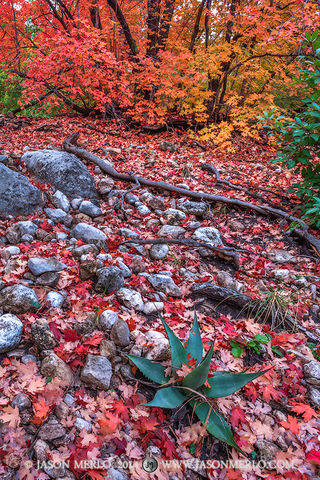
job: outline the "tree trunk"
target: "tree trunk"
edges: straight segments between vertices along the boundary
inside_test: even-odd
[[[147,49],[146,56],[156,59],[158,52],[158,38],[160,26],[160,12],[161,0],[148,0],[147,26],[148,27],[147,42]]]
[[[175,0],[166,0],[163,14],[161,22],[158,43],[158,49],[161,50],[165,50],[166,46],[167,39],[168,39],[173,15],[175,7]]]
[[[189,48],[189,49],[192,53],[194,50],[196,40],[199,32],[201,17],[205,6],[207,2],[207,0],[202,0],[202,1],[199,7],[196,19],[192,36]]]
[[[131,33],[130,28],[122,11],[119,4],[118,5],[118,0],[107,0],[108,4],[113,11],[114,11],[117,18],[121,26],[128,45],[130,47],[131,53],[132,55],[136,56],[139,52],[135,41]]]
[[[102,26],[101,21],[99,9],[98,0],[94,0],[89,10],[90,12],[91,21],[94,28],[102,30]]]

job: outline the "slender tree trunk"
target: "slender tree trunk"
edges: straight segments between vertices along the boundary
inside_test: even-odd
[[[175,7],[175,0],[166,0],[161,22],[158,43],[158,49],[161,50],[165,50],[166,46],[166,43],[168,39],[172,20],[173,15]]]
[[[118,2],[118,0],[107,0],[108,4],[112,9],[115,13],[117,19],[121,26],[128,45],[130,47],[131,53],[131,54],[135,56],[139,54],[138,48],[134,39],[131,33],[130,28],[122,11]]]
[[[94,28],[102,30],[102,27],[100,15],[99,9],[98,0],[94,0],[89,10],[90,10],[90,15],[92,24]]]
[[[192,36],[191,41],[189,46],[189,50],[192,52],[194,51],[195,43],[198,36],[200,25],[201,17],[204,9],[207,2],[207,0],[202,0],[200,5],[198,11],[196,19]]]
[[[210,36],[209,23],[209,15],[206,14],[205,17],[205,48],[208,49]],[[213,0],[207,0],[206,8],[209,10],[211,9],[212,1]]]
[[[147,43],[148,41],[146,56],[156,59],[158,52],[158,39],[160,27],[160,14],[161,0],[148,0],[147,24],[148,30]]]

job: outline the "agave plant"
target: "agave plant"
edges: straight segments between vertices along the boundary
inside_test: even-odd
[[[169,340],[171,353],[172,375],[168,376],[166,367],[161,364],[145,358],[131,355],[126,355],[142,373],[147,378],[160,386],[151,402],[147,403],[146,406],[173,409],[189,402],[197,416],[210,434],[234,448],[243,453],[235,441],[231,430],[227,422],[214,408],[213,399],[231,395],[253,380],[267,372],[265,371],[254,373],[235,373],[224,371],[210,372],[210,366],[213,353],[213,345],[203,358],[203,345],[196,315],[186,346],[180,340],[173,332],[162,317],[161,318]],[[185,365],[190,367],[191,363],[195,367],[181,379],[176,372]]]

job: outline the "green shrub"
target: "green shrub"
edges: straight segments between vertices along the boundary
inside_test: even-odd
[[[264,120],[268,120],[269,133],[275,136],[280,152],[274,162],[280,162],[285,166],[301,176],[302,181],[293,185],[291,189],[303,202],[302,208],[303,216],[311,224],[320,229],[320,162],[318,157],[320,153],[320,40],[319,31],[315,30],[312,34],[306,33],[304,40],[304,48],[307,54],[303,59],[303,70],[300,78],[301,90],[311,92],[306,98],[302,100],[299,112],[293,119],[288,119],[283,116],[274,118],[274,109],[269,112],[264,112]]]
[[[169,340],[171,352],[171,374],[169,375],[165,366],[142,357],[127,355],[137,368],[141,371],[143,375],[160,386],[151,402],[147,403],[146,406],[173,409],[189,402],[195,413],[211,435],[242,452],[235,441],[229,426],[223,417],[216,411],[213,399],[231,395],[253,380],[267,372],[265,371],[254,373],[235,373],[224,371],[210,372],[210,366],[213,353],[213,345],[203,358],[203,345],[196,316],[187,344],[183,345],[179,338],[174,334],[162,317],[161,319]],[[187,373],[182,375],[180,370],[184,368]],[[188,370],[186,367],[194,367]]]

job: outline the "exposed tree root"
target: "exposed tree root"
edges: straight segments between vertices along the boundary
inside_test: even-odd
[[[251,298],[244,294],[208,282],[201,284],[196,284],[192,286],[192,295],[195,296],[203,295],[216,302],[219,304],[225,303],[237,308],[240,312],[244,312],[248,315],[253,315],[271,324],[273,329],[277,329],[285,327],[289,328],[293,331],[298,330],[303,333],[312,341],[318,343],[320,340],[319,336],[311,332],[304,327],[298,324],[287,311],[278,313],[281,317],[279,323],[277,320],[268,309],[265,302],[257,300],[253,301]]]
[[[209,202],[219,202],[238,207],[242,209],[250,209],[264,216],[270,216],[278,218],[283,218],[289,222],[298,224],[300,227],[295,229],[296,234],[301,238],[309,243],[320,258],[320,240],[308,232],[308,226],[301,219],[290,214],[278,208],[267,206],[261,206],[240,200],[217,195],[199,192],[194,191],[174,186],[165,182],[146,179],[143,177],[136,177],[131,174],[124,174],[120,173],[109,164],[97,156],[78,146],[77,141],[80,133],[74,133],[64,141],[63,146],[66,151],[74,154],[80,158],[87,161],[92,162],[99,166],[103,171],[114,179],[125,182],[137,184],[137,180],[141,185],[153,188],[162,191],[164,190],[179,194],[186,197]]]
[[[270,201],[262,196],[262,195],[252,192],[249,190],[238,185],[232,183],[226,180],[221,179],[221,177],[219,172],[217,168],[210,164],[206,163],[204,163],[201,167],[203,171],[204,170],[216,176],[217,184],[224,185],[234,190],[243,192],[252,197],[253,198],[257,199],[267,204],[272,207],[277,208],[277,206],[275,205]]]

